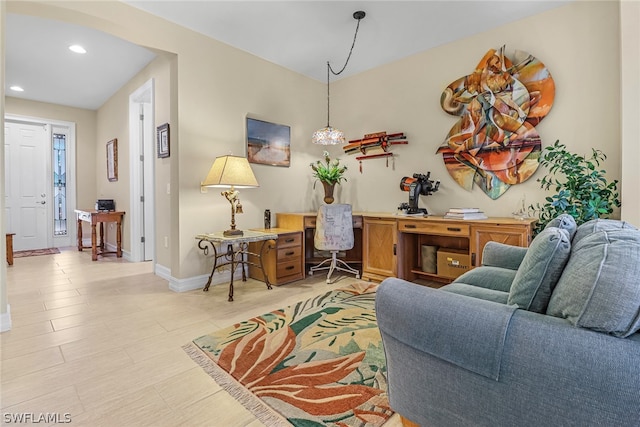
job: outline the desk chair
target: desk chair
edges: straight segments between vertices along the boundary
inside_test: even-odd
[[[314,238],[314,245],[316,249],[331,252],[331,258],[325,259],[319,264],[310,268],[309,275],[312,275],[315,271],[324,270],[328,270],[326,282],[331,284],[331,274],[336,270],[354,274],[356,279],[360,278],[359,271],[350,267],[346,262],[337,258],[338,252],[352,249],[354,246],[354,237],[352,217],[352,206],[347,204],[322,205],[318,212],[316,222],[316,228]]]

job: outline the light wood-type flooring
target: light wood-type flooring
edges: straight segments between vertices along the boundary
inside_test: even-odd
[[[228,285],[215,285],[206,294],[200,290],[178,293],[168,290],[168,282],[152,274],[152,263],[132,263],[113,257],[102,257],[93,263],[90,252],[66,248],[60,254],[14,259],[14,266],[7,266],[8,294],[13,326],[11,330],[0,334],[1,369],[0,398],[3,425],[13,424],[8,417],[23,414],[57,414],[62,421],[67,413],[72,426],[218,426],[222,427],[243,426],[259,427],[263,424],[212,380],[181,348],[192,339],[238,322],[354,282],[353,278],[343,278],[331,285],[324,283],[324,275],[317,274],[305,280],[267,290],[264,283],[252,280],[236,283],[234,302],[227,302]],[[384,427],[400,426],[399,417],[395,415]],[[38,422],[39,426],[61,424]]]

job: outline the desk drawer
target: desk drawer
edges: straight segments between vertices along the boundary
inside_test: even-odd
[[[277,240],[277,249],[299,246],[297,247],[301,247],[302,241],[302,233],[298,232],[293,233],[285,234],[280,234]],[[280,251],[278,256],[280,256]]]
[[[277,262],[276,274],[278,283],[282,282],[284,277],[295,275],[299,275],[303,269],[299,260],[293,260],[289,261]]]
[[[87,212],[78,212],[78,219],[83,221],[90,222],[91,222],[91,213]]]
[[[277,249],[277,263],[294,260],[300,264],[300,259],[302,252],[302,247],[299,245],[295,247],[286,247]]]
[[[400,232],[426,234],[461,236],[469,236],[470,232],[470,228],[468,224],[436,223],[435,222],[403,220],[398,222],[398,228]]]

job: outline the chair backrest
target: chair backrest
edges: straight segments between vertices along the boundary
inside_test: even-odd
[[[316,249],[323,250],[348,250],[353,248],[354,244],[354,237],[352,217],[352,207],[348,204],[333,204],[329,205],[322,205],[318,212],[316,222],[316,229],[314,237],[314,245]]]

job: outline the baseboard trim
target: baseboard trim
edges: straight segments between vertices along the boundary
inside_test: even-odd
[[[155,269],[155,274],[169,282],[169,289],[175,292],[185,292],[204,288],[210,274],[201,275],[183,279],[179,279],[172,276],[170,269],[162,265],[156,264]],[[212,277],[212,281],[210,286],[223,285],[229,284],[230,279],[228,270],[220,272],[216,271]],[[234,280],[242,281],[242,275],[241,271],[237,271],[234,275]]]
[[[12,322],[10,312],[10,306],[11,305],[7,304],[7,312],[5,313],[0,314],[0,332],[3,332],[11,330],[12,326]]]

